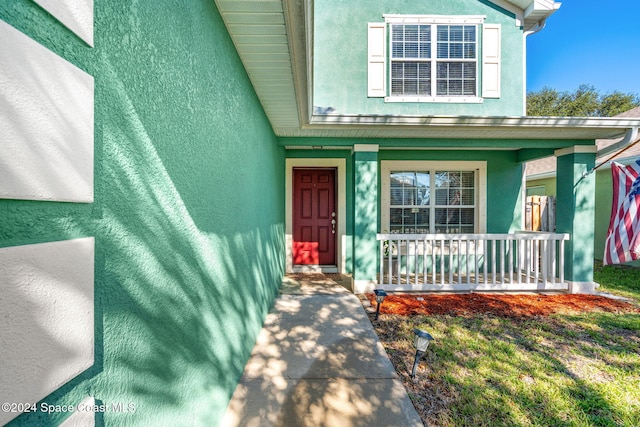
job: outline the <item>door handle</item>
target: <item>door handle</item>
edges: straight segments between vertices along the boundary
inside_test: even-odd
[[[332,226],[332,234],[336,234],[335,233],[336,220],[334,219],[333,218],[331,222]]]

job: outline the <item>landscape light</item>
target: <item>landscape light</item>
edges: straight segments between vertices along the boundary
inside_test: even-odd
[[[435,340],[430,334],[425,331],[418,329],[414,329],[413,331],[416,335],[414,340],[414,344],[416,351],[413,368],[411,374],[411,378],[415,377],[418,364],[419,364],[419,360],[426,351],[431,341]]]
[[[375,320],[378,320],[380,308],[381,305],[387,295],[387,294],[384,290],[380,289],[375,289],[374,292],[376,296],[377,307],[376,312]]]

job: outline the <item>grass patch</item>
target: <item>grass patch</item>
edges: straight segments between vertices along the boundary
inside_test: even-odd
[[[585,313],[510,318],[484,313],[470,313],[460,316],[451,315],[407,316],[383,314],[374,326],[425,425],[438,426],[640,426],[640,313],[583,312]],[[598,266],[595,280],[602,285],[601,291],[616,293],[640,303],[640,269],[614,266]],[[412,344],[414,327],[424,329],[435,338],[419,366],[416,379],[410,377],[415,351]]]
[[[640,426],[640,332],[637,314],[598,313],[578,316],[559,316],[516,320],[483,315],[466,317],[384,315],[377,324],[377,331],[425,424],[437,426]],[[412,330],[415,326],[429,331],[435,338],[420,366],[415,380],[409,377],[413,361]]]
[[[594,281],[600,284],[599,292],[608,292],[635,300],[638,303],[640,303],[640,268],[623,265],[610,265],[604,266],[598,261],[594,267]]]

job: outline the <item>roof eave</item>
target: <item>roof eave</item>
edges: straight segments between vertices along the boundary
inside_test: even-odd
[[[542,28],[546,20],[561,7],[561,3],[550,0],[534,0],[531,4],[524,12],[524,28],[526,32],[537,28]]]
[[[588,140],[593,141],[599,139],[620,138],[629,130],[640,126],[640,119],[559,117],[475,116],[394,116],[372,115],[331,115],[314,115],[308,124],[303,125],[300,129],[292,128],[277,128],[276,133],[283,137],[320,137],[403,138],[438,139],[490,139]]]

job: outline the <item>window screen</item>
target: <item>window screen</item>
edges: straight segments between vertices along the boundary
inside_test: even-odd
[[[426,171],[392,171],[389,176],[390,184],[389,226],[392,233],[424,234],[429,233],[474,233],[476,224],[476,175],[474,171],[448,171],[428,170]]]
[[[477,25],[391,24],[391,55],[390,68],[392,96],[471,96],[477,96]]]

